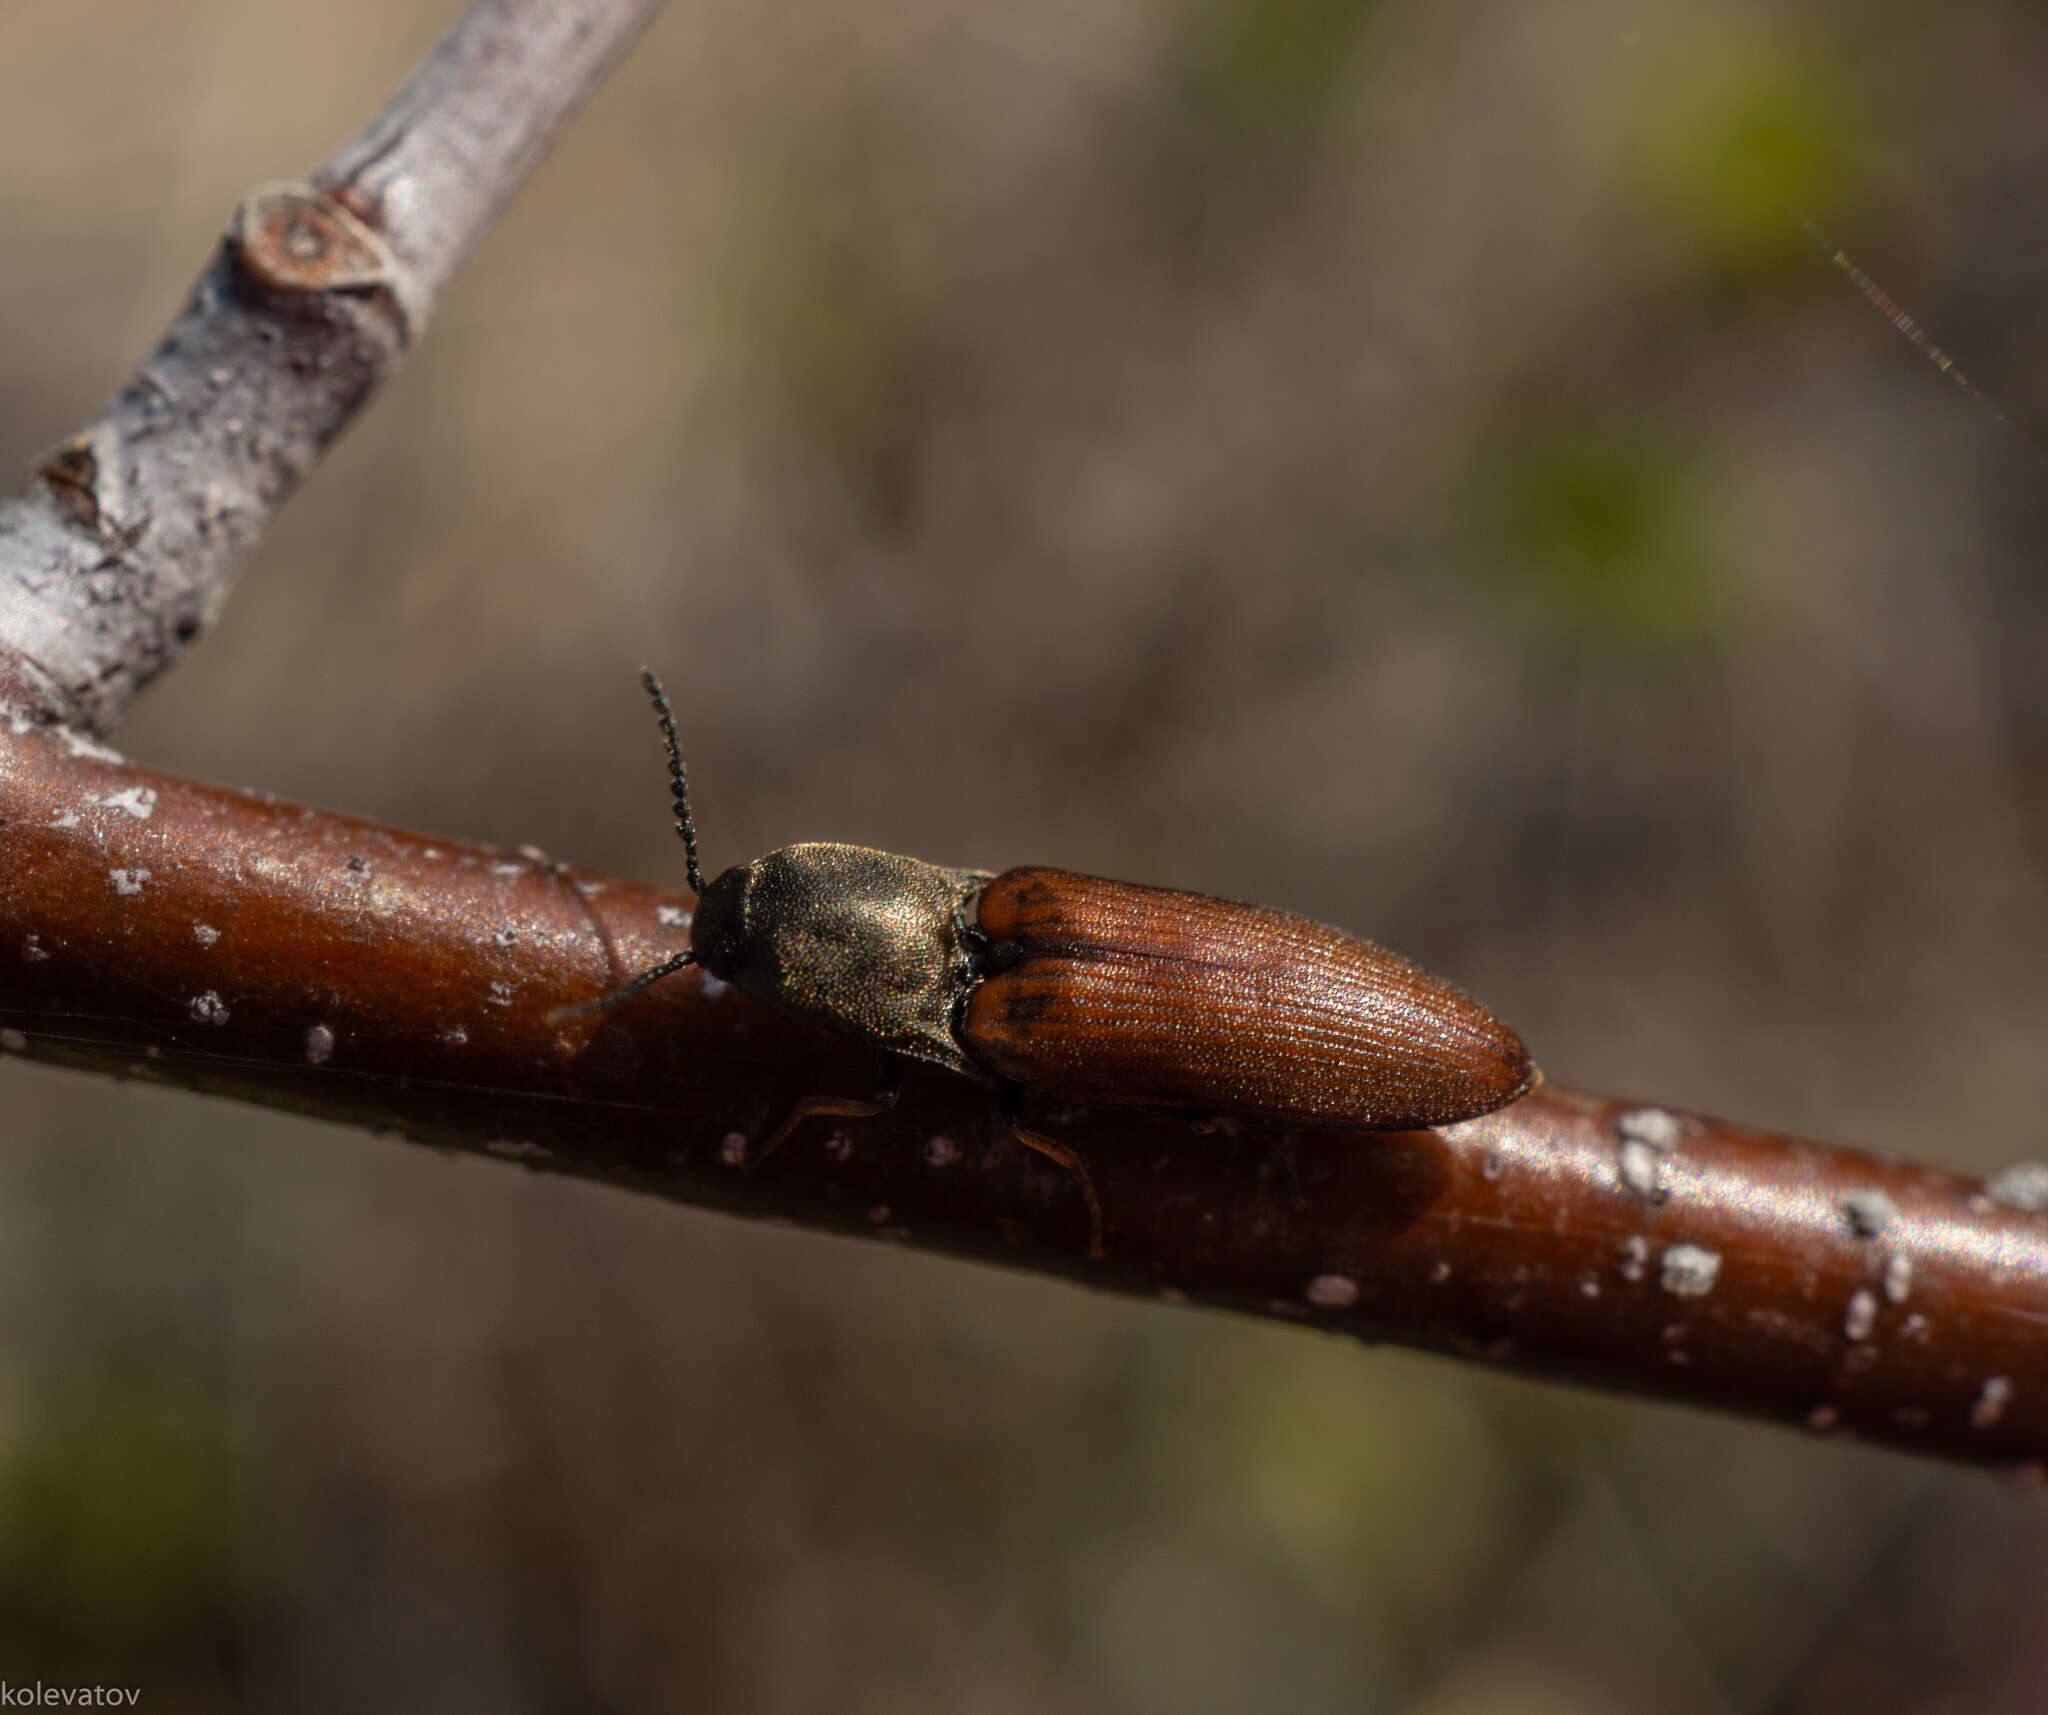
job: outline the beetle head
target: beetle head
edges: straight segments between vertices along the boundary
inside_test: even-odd
[[[713,976],[730,982],[745,961],[750,939],[747,918],[747,904],[755,865],[745,863],[728,868],[701,890],[691,926],[691,944],[698,964]]]

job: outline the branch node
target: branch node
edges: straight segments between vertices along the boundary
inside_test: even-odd
[[[242,268],[260,285],[280,293],[295,294],[396,289],[396,261],[380,236],[336,199],[305,183],[260,184],[243,199],[231,228],[231,250]]]
[[[32,466],[32,474],[49,486],[58,507],[69,522],[87,530],[98,531],[103,511],[98,494],[99,465],[89,436],[77,435],[49,450]]]

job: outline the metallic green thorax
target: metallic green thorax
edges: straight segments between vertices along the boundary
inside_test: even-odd
[[[703,968],[776,1013],[983,1078],[955,1041],[952,1024],[957,1002],[973,981],[977,936],[968,910],[987,873],[949,869],[844,843],[807,843],[789,846],[723,872],[703,889],[694,920],[691,943]]]

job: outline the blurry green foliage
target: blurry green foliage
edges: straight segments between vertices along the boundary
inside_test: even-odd
[[[758,386],[795,432],[849,466],[870,468],[900,451],[921,379],[924,326],[933,295],[933,269],[917,202],[889,153],[852,126],[847,136],[798,146],[759,185],[736,270],[732,293],[750,383]]]
[[[1732,616],[1732,580],[1713,520],[1713,478],[1705,455],[1648,423],[1568,420],[1525,422],[1498,436],[1474,458],[1459,508],[1479,558],[1527,615],[1586,646],[1623,650],[1662,649],[1715,641]]]
[[[1689,56],[1646,120],[1638,161],[1641,189],[1653,206],[1700,252],[1701,266],[1711,274],[1751,278],[1810,263],[1799,221],[1820,214],[1835,222],[1860,188],[1869,143],[1853,116],[1857,106],[1841,79],[1779,47],[1748,41],[1718,46]]]
[[[195,1645],[234,1611],[236,1527],[245,1471],[226,1416],[201,1395],[180,1386],[102,1380],[65,1385],[27,1397],[0,1442],[0,1645],[16,1660],[104,1662],[148,1650]]]
[[[1338,1341],[1259,1343],[1232,1341],[1220,1366],[1213,1350],[1171,1417],[1166,1458],[1185,1505],[1207,1512],[1215,1526],[1287,1566],[1323,1599],[1339,1607],[1376,1606],[1397,1622],[1441,1604],[1455,1606],[1503,1542],[1514,1539],[1515,1477],[1483,1414],[1464,1389],[1406,1359],[1372,1356]]]
[[[1357,44],[1377,7],[1377,0],[1201,0],[1191,15],[1188,67],[1190,96],[1198,112],[1217,129],[1247,140],[1286,137],[1318,130],[1341,104],[1350,86]]]

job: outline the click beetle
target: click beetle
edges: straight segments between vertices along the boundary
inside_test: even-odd
[[[801,1104],[766,1147],[775,1148],[807,1114],[876,1115],[894,1101],[904,1055],[995,1085],[1018,1138],[1075,1173],[1090,1204],[1094,1254],[1101,1254],[1101,1214],[1085,1167],[1071,1150],[1015,1123],[1017,1088],[1090,1104],[1183,1110],[1334,1129],[1397,1130],[1447,1124],[1496,1110],[1528,1091],[1539,1077],[1517,1035],[1459,989],[1382,947],[1298,916],[1206,896],[1035,867],[990,872],[948,868],[848,844],[789,845],[704,882],[673,715],[657,677],[642,671],[663,731],[689,883],[698,900],[689,949],[564,1017],[612,1006],[693,963],[772,1012],[874,1045],[880,1055],[873,1099],[813,1097]]]

